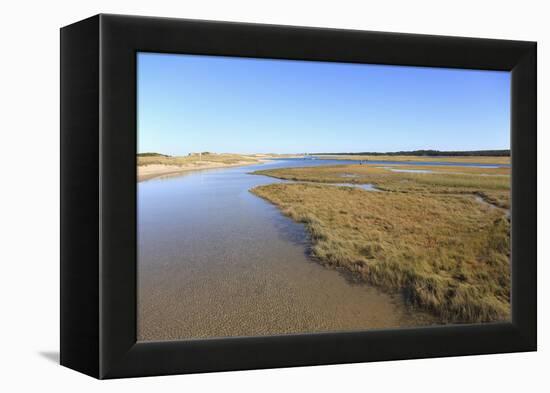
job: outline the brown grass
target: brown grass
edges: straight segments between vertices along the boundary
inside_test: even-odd
[[[455,157],[447,156],[402,156],[382,155],[378,156],[360,155],[318,155],[315,157],[333,159],[368,161],[393,161],[408,162],[406,161],[415,162],[441,162],[464,163],[496,164],[510,164],[510,157],[502,156],[453,156]]]
[[[199,166],[203,163],[213,163],[236,164],[244,162],[258,162],[258,158],[249,155],[231,154],[220,154],[210,153],[200,155],[194,154],[187,156],[140,156],[137,157],[137,165],[142,166],[155,164],[160,165],[167,165],[182,166],[195,165]]]
[[[392,164],[388,165],[372,164],[364,164],[364,166],[371,167],[380,167],[391,172],[390,169],[405,170],[426,170],[438,173],[461,174],[483,175],[488,176],[509,176],[511,172],[509,167],[485,167],[487,168],[480,167],[464,166],[424,165],[418,166],[420,165]]]
[[[437,172],[426,174],[393,172],[377,165],[355,165],[345,165],[287,168],[257,171],[253,173],[287,180],[326,183],[372,184],[384,191],[411,193],[466,194],[478,195],[490,202],[496,202],[500,207],[509,208],[510,204],[510,177],[505,175],[506,168],[483,168],[453,167],[459,173],[453,173],[446,167],[436,166],[422,167],[415,167],[411,169],[429,169]],[[400,169],[411,168],[408,166],[400,167]]]
[[[402,291],[410,302],[434,313],[449,322],[483,322],[510,319],[510,241],[510,224],[504,211],[476,200],[474,196],[481,196],[484,200],[499,206],[509,206],[509,177],[492,177],[479,175],[417,174],[392,173],[379,168],[355,165],[347,166],[291,168],[254,172],[285,179],[320,183],[273,184],[254,188],[252,192],[276,205],[289,217],[305,224],[311,236],[313,255],[325,264],[347,268],[368,282],[391,291]],[[371,192],[356,188],[328,186],[321,183],[343,183],[371,183],[390,192]],[[342,174],[357,176],[343,179]]]

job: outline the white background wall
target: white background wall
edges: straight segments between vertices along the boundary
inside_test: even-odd
[[[550,197],[548,180],[544,183],[542,174],[549,173],[549,140],[542,117],[548,114],[543,95],[549,88],[543,66],[549,63],[545,45],[549,43],[548,13],[542,1],[422,1],[337,1],[259,0],[200,1],[130,0],[3,2],[0,26],[1,31],[0,90],[1,104],[0,127],[1,159],[0,226],[1,235],[0,314],[0,390],[5,392],[49,390],[88,392],[100,388],[106,391],[148,391],[162,389],[193,391],[285,392],[290,391],[342,392],[351,391],[463,392],[468,391],[542,391],[549,386],[548,312],[543,313],[542,305],[547,304],[549,292],[541,283],[548,282],[548,271],[542,264],[549,261],[548,234],[549,208],[541,202]],[[539,41],[539,353],[534,353],[375,363],[136,379],[99,382],[57,365],[59,315],[59,27],[101,12],[311,26],[527,40]]]

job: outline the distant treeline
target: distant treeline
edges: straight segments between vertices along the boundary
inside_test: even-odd
[[[153,152],[146,152],[144,153],[138,153],[137,156],[140,157],[172,157],[169,155],[167,155],[159,153]],[[204,152],[196,153],[191,153],[187,154],[190,156],[200,154],[205,155],[215,154],[207,151]]]
[[[169,157],[168,155],[160,154],[161,153],[150,152],[146,152],[144,153],[138,153],[137,156],[140,157]]]
[[[358,155],[381,156],[510,156],[510,149],[504,150],[487,150],[465,151],[450,151],[428,150],[401,151],[393,152],[364,152],[344,153],[346,152],[338,153],[315,153],[311,155]]]

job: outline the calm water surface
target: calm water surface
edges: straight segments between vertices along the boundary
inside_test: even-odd
[[[357,283],[343,272],[323,267],[308,256],[308,238],[303,226],[283,216],[277,208],[248,192],[255,186],[279,182],[273,178],[247,174],[254,170],[282,167],[358,163],[353,161],[287,159],[271,161],[261,165],[186,173],[181,176],[150,180],[138,184],[138,340],[160,340],[236,336],[250,336],[427,325],[438,322],[424,313],[412,312],[404,306],[402,299],[382,293],[367,285]]]

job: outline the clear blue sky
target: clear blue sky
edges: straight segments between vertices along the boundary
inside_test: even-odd
[[[185,55],[138,53],[138,152],[158,152],[177,156],[200,151],[254,153],[270,153],[388,151],[426,149],[453,150],[508,149],[510,136],[510,74],[505,72],[395,66]]]

